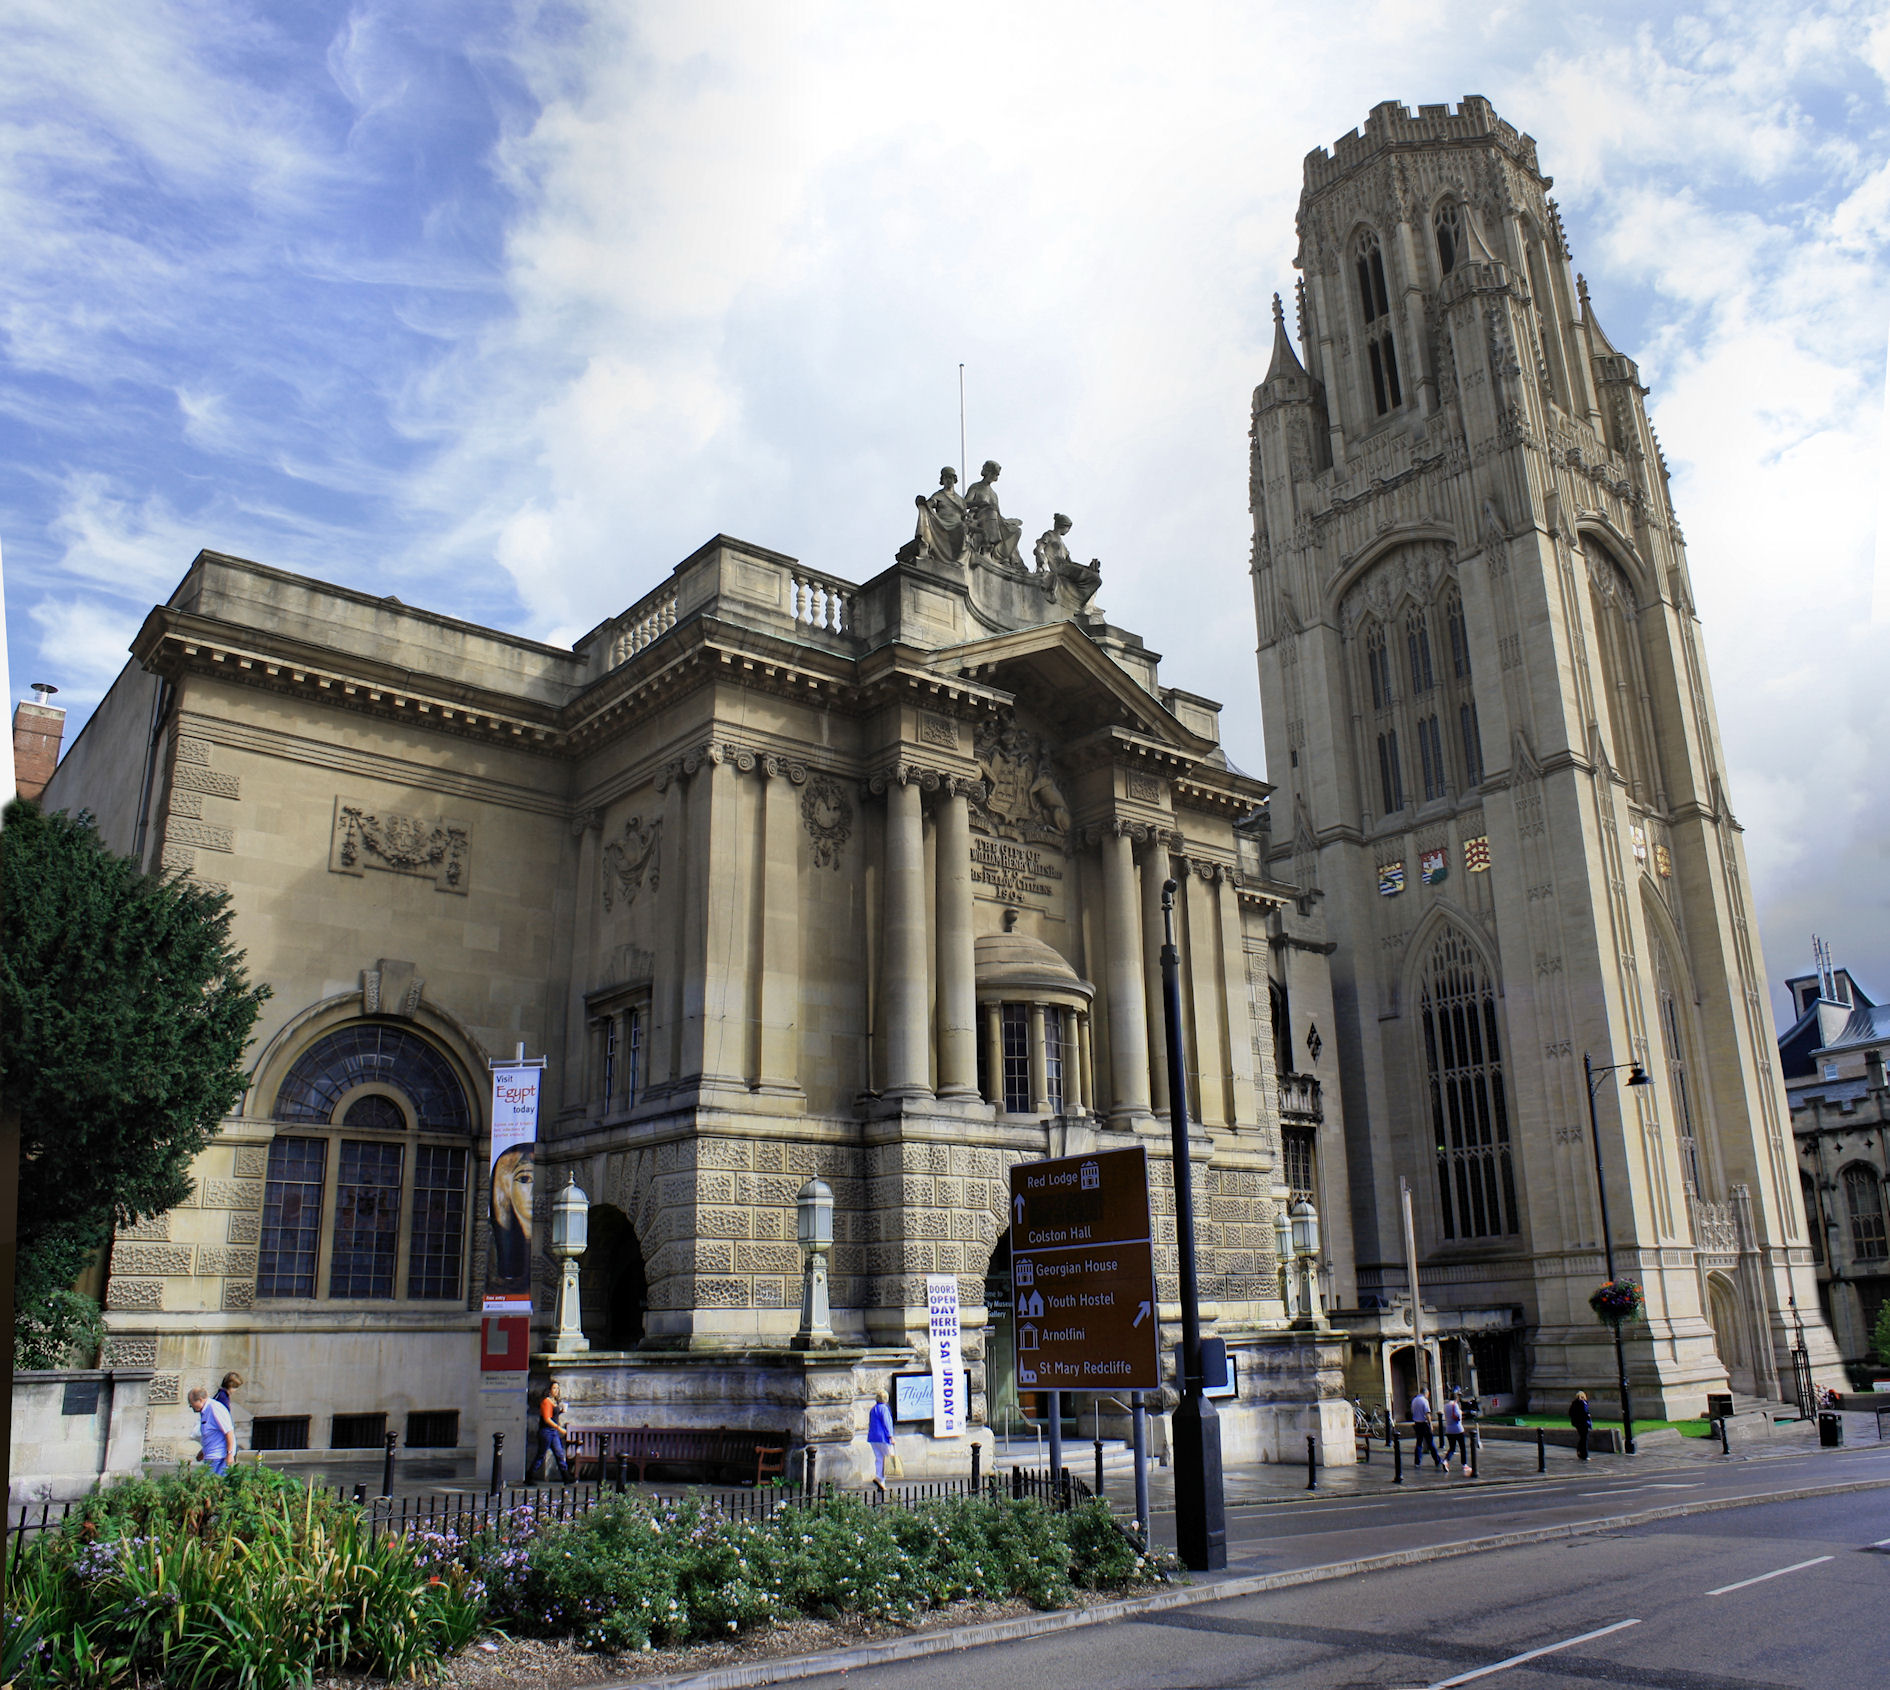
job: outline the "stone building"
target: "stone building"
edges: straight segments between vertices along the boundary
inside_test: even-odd
[[[1602,1068],[1596,1099],[1619,1271],[1645,1283],[1649,1315],[1628,1344],[1637,1407],[1648,1413],[1700,1413],[1706,1392],[1727,1387],[1775,1397],[1801,1308],[1821,1378],[1835,1378],[1836,1354],[1820,1321],[1738,821],[1734,820],[1684,548],[1638,370],[1598,326],[1531,139],[1472,97],[1457,107],[1378,105],[1363,128],[1305,159],[1294,337],[1277,305],[1274,353],[1252,409],[1253,578],[1272,810],[1267,858],[1275,874],[1324,895],[1343,1086],[1360,1312],[1334,1315],[1357,1334],[1406,1293],[1399,1179],[1413,1186],[1421,1288],[1490,1383],[1554,1403],[1614,1377],[1608,1337],[1586,1301],[1605,1274],[1583,1055]],[[1627,1089],[1628,1064],[1643,1064],[1653,1083]]]
[[[1882,1307],[1890,1300],[1890,1217],[1886,1210],[1886,1181],[1890,1179],[1890,1091],[1886,1090],[1885,1059],[1890,1050],[1890,1007],[1876,1004],[1843,968],[1833,966],[1821,942],[1817,972],[1785,981],[1797,1018],[1778,1043],[1798,1156],[1801,1193],[1818,1286],[1819,1305],[1854,1381],[1890,1376],[1890,1356],[1873,1361],[1872,1335]]]
[[[114,848],[228,888],[253,975],[271,984],[248,1094],[199,1161],[193,1201],[115,1240],[106,1302],[114,1359],[155,1367],[152,1451],[177,1447],[180,1389],[237,1367],[252,1443],[315,1463],[381,1438],[465,1462],[516,1407],[481,1410],[479,1311],[490,1062],[523,1046],[548,1058],[537,1160],[537,1334],[544,1347],[555,1283],[542,1225],[552,1194],[574,1176],[593,1201],[581,1293],[589,1353],[539,1359],[565,1383],[575,1424],[753,1425],[830,1447],[827,1473],[844,1472],[874,1391],[924,1353],[927,1273],[959,1277],[977,1423],[1033,1410],[1009,1378],[1005,1272],[1008,1164],[1089,1147],[1148,1144],[1154,1171],[1163,1341],[1177,1337],[1163,1030],[1155,959],[1163,882],[1176,879],[1207,1318],[1242,1360],[1242,1400],[1225,1405],[1229,1458],[1302,1450],[1309,1430],[1349,1460],[1338,1347],[1311,1312],[1289,1321],[1273,1239],[1289,1173],[1309,1191],[1335,1048],[1319,911],[1265,876],[1253,819],[1269,789],[1228,765],[1212,702],[1161,682],[1156,653],[1088,607],[1099,583],[1050,528],[1025,564],[988,470],[963,499],[946,476],[894,566],[860,586],[726,536],[710,541],[639,602],[564,650],[208,551],[141,627],[129,665],[57,769],[45,802],[94,812]],[[796,1192],[817,1173],[836,1193],[832,1347],[800,1348]],[[1344,1146],[1328,1135],[1318,1179],[1345,1190]],[[914,1440],[913,1459],[959,1471],[966,1454]]]

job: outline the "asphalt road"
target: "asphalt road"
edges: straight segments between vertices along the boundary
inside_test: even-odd
[[[973,1650],[801,1681],[811,1686],[876,1690],[1232,1690],[1450,1690],[1469,1684],[1548,1690],[1603,1684],[1659,1690],[1761,1690],[1883,1684],[1890,1660],[1890,1489],[1735,1508],[1340,1579]],[[1243,1514],[1240,1539],[1252,1567],[1334,1561],[1390,1546],[1385,1534],[1429,1530],[1439,1542],[1601,1507],[1604,1516],[1702,1495],[1631,1489],[1625,1480],[1589,1496],[1478,1498],[1472,1506],[1518,1510],[1515,1522],[1479,1514],[1473,1531],[1449,1513],[1397,1524],[1319,1522],[1311,1509],[1255,1509],[1287,1529],[1262,1538]],[[1862,1453],[1817,1461],[1746,1464],[1738,1477],[1757,1490],[1890,1474],[1890,1458]],[[1433,1495],[1419,1505],[1427,1511],[1457,1506],[1457,1498]],[[1729,1474],[1701,1484],[1738,1488]]]

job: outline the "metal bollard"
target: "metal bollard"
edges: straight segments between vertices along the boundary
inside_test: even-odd
[[[357,1482],[354,1488],[353,1501],[360,1506],[366,1506],[366,1482]]]
[[[385,1446],[381,1496],[391,1498],[394,1482],[395,1454],[397,1435],[391,1431],[384,1433]]]
[[[1104,1494],[1104,1448],[1103,1441],[1099,1435],[1094,1441],[1094,1494],[1099,1497]]]
[[[1537,1469],[1539,1473],[1546,1472],[1546,1444],[1544,1428],[1538,1427],[1536,1436],[1537,1454]]]
[[[620,1495],[625,1492],[627,1485],[627,1452],[621,1448],[616,1451],[616,1468],[614,1488],[616,1493]]]
[[[503,1463],[502,1451],[505,1437],[504,1432],[494,1432],[492,1442],[492,1458],[489,1491],[496,1496],[502,1490]]]
[[[974,1441],[971,1447],[971,1490],[974,1495],[978,1493],[981,1487],[981,1472],[982,1444]]]
[[[1727,1418],[1721,1417],[1717,1423],[1717,1431],[1721,1442],[1723,1455],[1730,1456],[1730,1445]]]
[[[817,1454],[814,1446],[810,1443],[803,1446],[803,1484],[804,1496],[810,1501],[814,1499],[817,1474]]]
[[[1402,1444],[1394,1427],[1388,1435],[1393,1455],[1394,1467],[1393,1484],[1403,1484]]]

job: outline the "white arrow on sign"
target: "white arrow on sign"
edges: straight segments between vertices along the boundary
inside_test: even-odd
[[[1140,1303],[1138,1312],[1132,1324],[1132,1329],[1139,1326],[1142,1320],[1151,1314],[1151,1304],[1147,1300]]]
[[[1015,1223],[1021,1224],[1024,1215],[1025,1203],[1024,1199],[1021,1195],[1014,1198]]]

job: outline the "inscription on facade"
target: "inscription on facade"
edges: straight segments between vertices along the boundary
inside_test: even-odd
[[[1056,895],[1058,883],[1064,879],[1064,867],[1037,847],[988,838],[973,838],[971,878],[979,896],[1010,904],[1031,901],[1045,902]]]

